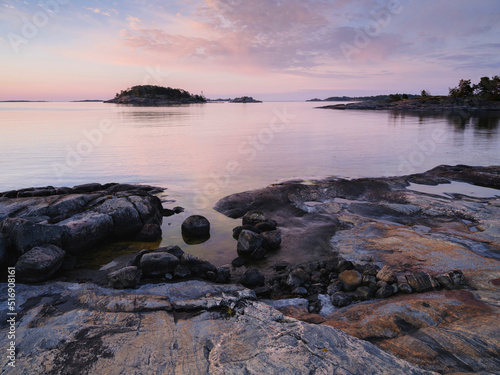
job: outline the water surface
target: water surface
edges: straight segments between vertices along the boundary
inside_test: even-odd
[[[187,208],[184,213],[164,219],[162,245],[181,245],[185,250],[219,264],[227,263],[236,256],[236,245],[229,230],[239,222],[225,217],[211,208],[217,200],[229,194],[264,187],[278,181],[296,178],[317,178],[339,176],[348,178],[386,176],[422,172],[441,164],[500,165],[500,136],[498,114],[476,117],[458,113],[414,113],[396,114],[384,111],[340,111],[314,108],[319,103],[307,102],[270,102],[266,103],[214,103],[169,107],[134,107],[100,103],[0,103],[0,191],[35,186],[70,186],[91,182],[144,183],[168,188],[162,196],[166,207],[181,206]],[[191,214],[204,214],[212,223],[211,239],[202,245],[185,245],[180,232],[180,223]]]

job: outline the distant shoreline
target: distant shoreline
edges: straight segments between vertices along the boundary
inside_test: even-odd
[[[328,105],[314,108],[344,110],[381,110],[404,111],[461,111],[472,112],[495,111],[500,111],[500,102],[488,101],[475,98],[454,98],[442,96],[433,96],[429,97],[420,97],[394,101],[384,100],[370,100],[353,103]]]

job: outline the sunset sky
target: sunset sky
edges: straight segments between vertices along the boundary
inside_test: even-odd
[[[399,92],[418,93],[424,88],[434,94],[448,94],[448,87],[455,86],[461,77],[477,81],[482,76],[500,75],[500,1],[496,0],[379,0],[192,0],[184,1],[134,0],[109,1],[103,0],[0,0],[0,99],[51,100],[109,99],[122,89],[139,84],[152,84],[182,88],[212,98],[250,95],[263,100],[299,100],[336,95],[368,95]]]

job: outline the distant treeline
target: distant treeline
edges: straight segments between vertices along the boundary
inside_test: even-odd
[[[386,100],[398,100],[419,97],[421,95],[409,94],[391,94],[387,95],[365,96],[360,97],[340,96],[335,96],[327,98],[322,100],[317,98],[306,101],[354,101],[381,100],[379,101]]]
[[[201,95],[191,95],[188,91],[181,89],[151,85],[137,85],[122,91],[116,94],[115,99],[126,97],[133,97],[149,99],[167,100],[183,102],[191,102],[189,101],[203,102],[207,100]]]

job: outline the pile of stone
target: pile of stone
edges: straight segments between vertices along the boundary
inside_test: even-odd
[[[245,264],[246,260],[259,260],[265,258],[269,251],[275,250],[279,248],[281,244],[281,232],[277,227],[277,222],[271,219],[267,219],[261,211],[254,210],[246,213],[242,219],[242,225],[238,226],[233,229],[233,238],[238,239],[237,249],[238,257],[232,261],[232,266],[239,267]]]
[[[434,276],[424,272],[415,273],[407,272],[396,272],[387,265],[381,268],[370,262],[362,264],[355,264],[344,259],[333,256],[324,261],[316,262],[293,266],[278,265],[276,269],[277,273],[265,288],[260,287],[256,295],[277,299],[295,297],[300,297],[308,299],[310,312],[318,313],[323,306],[322,300],[326,296],[335,307],[344,307],[356,302],[376,299],[387,298],[398,293],[418,293],[442,289],[457,289],[466,287],[465,275],[459,270],[455,270]]]
[[[107,276],[109,286],[117,289],[132,288],[136,287],[141,280],[148,281],[179,281],[194,278],[202,279],[219,283],[228,283],[231,276],[230,269],[226,267],[217,267],[207,261],[186,253],[177,246],[160,247],[154,251],[142,250],[138,253],[128,262],[126,267],[110,273]]]

